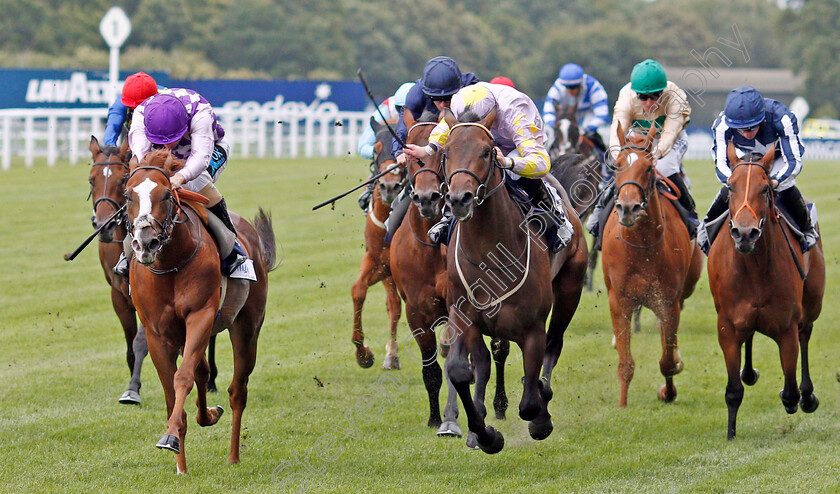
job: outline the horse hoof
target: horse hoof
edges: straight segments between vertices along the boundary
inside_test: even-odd
[[[793,402],[790,406],[785,401],[783,394],[784,390],[783,390],[779,392],[779,395],[782,401],[783,405],[785,409],[788,414],[794,414],[798,411],[798,407],[799,403],[798,401]]]
[[[130,390],[126,390],[123,394],[119,399],[119,403],[123,404],[136,405],[141,405],[141,399],[138,391]]]
[[[214,383],[207,385],[207,392],[213,393],[217,393],[218,391],[217,387]]]
[[[613,336],[611,342],[611,346],[614,348],[616,348],[617,344],[616,342],[616,338],[617,337]]]
[[[178,437],[174,435],[168,434],[164,434],[162,438],[158,442],[156,445],[157,448],[162,449],[166,449],[172,451],[176,453],[180,453],[180,441]]]
[[[382,368],[384,370],[400,370],[401,366],[400,361],[398,356],[390,357],[392,356],[386,356]]]
[[[546,404],[552,400],[553,396],[553,391],[551,387],[549,379],[545,377],[541,377],[538,383],[541,397]]]
[[[529,422],[528,427],[530,436],[535,440],[543,440],[550,436],[553,431],[553,424],[550,418],[542,423],[538,423],[534,421]]]
[[[495,410],[495,418],[498,420],[506,420],[506,410]]]
[[[443,437],[462,437],[462,432],[458,425],[456,421],[446,421],[442,423],[437,432],[437,435]]]
[[[504,438],[501,432],[497,431],[493,427],[487,426],[485,431],[492,436],[492,440],[488,446],[483,445],[479,442],[479,446],[482,451],[488,454],[494,454],[498,453],[503,449],[504,445]]]
[[[216,408],[218,414],[218,418],[221,418],[225,411],[223,407],[219,405],[218,405],[214,408]]]
[[[677,395],[676,392],[672,395],[669,395],[666,383],[660,387],[658,394],[660,400],[666,403],[670,403],[675,401]]]
[[[356,359],[359,366],[363,368],[370,368],[374,363],[374,354],[367,345],[362,348],[357,349],[356,354]]]
[[[746,368],[741,370],[740,374],[742,383],[749,386],[753,386],[757,381],[760,375],[758,369],[752,369],[751,374]]]
[[[808,395],[802,395],[800,402],[802,411],[806,413],[812,413],[818,409],[819,405],[819,400],[816,395],[812,394]]]
[[[465,444],[467,448],[475,450],[480,449],[476,433],[468,432],[466,442]]]

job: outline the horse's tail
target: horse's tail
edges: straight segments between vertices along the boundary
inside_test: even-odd
[[[254,225],[259,237],[263,253],[264,260],[267,272],[272,271],[277,268],[276,261],[276,254],[275,235],[273,230],[270,212],[267,212],[260,207],[254,221]]]

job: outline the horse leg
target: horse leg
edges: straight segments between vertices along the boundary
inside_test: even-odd
[[[398,354],[399,345],[397,342],[397,332],[398,324],[401,312],[401,298],[392,277],[388,276],[383,279],[383,283],[386,293],[386,305],[390,320],[390,338],[386,346],[386,355],[383,362],[383,370],[399,370],[401,367]]]
[[[739,373],[741,357],[741,344],[738,340],[734,328],[727,322],[718,317],[718,340],[724,356],[728,376],[728,380],[725,392],[725,400],[728,410],[728,419],[727,440],[733,440],[736,435],[736,422],[738,410],[742,402],[744,393],[744,388]]]
[[[486,346],[483,337],[479,336],[470,340],[470,357],[475,384],[473,396],[473,405],[480,415],[482,419],[486,419],[487,413],[485,402],[485,396],[487,383],[489,382],[491,367],[490,363],[491,355]],[[475,450],[478,446],[477,436],[471,432],[468,435],[466,442],[467,447]]]
[[[594,288],[594,284],[595,270],[597,265],[598,257],[598,251],[594,248],[596,241],[593,236],[592,246],[589,251],[585,285],[587,291],[591,292]]]
[[[759,377],[759,373],[757,369],[753,368],[752,351],[753,338],[754,334],[750,336],[745,343],[745,357],[744,366],[741,371],[740,374],[743,384],[750,386],[754,385],[757,381]]]
[[[496,419],[504,420],[508,404],[508,400],[506,394],[504,376],[504,366],[510,350],[510,344],[508,340],[500,338],[493,338],[491,341],[492,354],[496,370],[496,390],[493,403]]]
[[[813,326],[813,322],[803,323],[799,333],[799,337],[800,349],[802,361],[801,365],[802,373],[800,388],[801,396],[800,401],[800,405],[804,413],[812,413],[819,407],[819,400],[813,393],[813,384],[810,377],[808,354],[808,346]]]
[[[374,355],[368,346],[364,344],[364,333],[362,327],[362,311],[368,288],[378,280],[375,280],[376,273],[375,264],[369,253],[365,253],[361,263],[360,274],[358,278],[352,287],[351,291],[354,307],[354,328],[352,336],[352,341],[356,348],[355,350],[357,363],[364,368],[368,368],[372,366],[374,362]]]
[[[234,376],[228,389],[232,414],[231,447],[228,462],[237,465],[240,461],[240,441],[242,416],[247,403],[247,383],[255,365],[257,353],[257,341],[264,318],[264,313],[259,317],[251,317],[247,314],[240,313],[234,323],[234,327],[230,334],[234,360]]]
[[[430,413],[427,425],[431,427],[440,427],[442,423],[440,415],[439,396],[443,378],[441,369],[437,361],[437,343],[434,331],[429,326],[422,318],[418,318],[415,311],[411,310],[407,307],[406,315],[410,326],[415,328],[412,333],[421,353],[422,376],[428,396]]]
[[[642,306],[640,305],[634,309],[633,314],[633,332],[637,334],[641,332],[641,318]]]
[[[629,385],[633,378],[635,367],[635,363],[631,353],[630,342],[631,335],[630,330],[631,317],[634,306],[626,299],[620,299],[618,295],[614,291],[610,293],[610,310],[614,333],[615,346],[618,353],[619,359],[618,367],[617,371],[620,385],[620,392],[619,407],[627,407],[627,398]]]
[[[207,390],[207,383],[210,373],[210,366],[202,353],[200,360],[197,364],[195,370],[195,381],[197,392],[197,400],[196,398],[197,411],[196,420],[199,426],[205,427],[215,425],[225,410],[220,405],[212,408],[207,408],[207,402],[206,398]]]
[[[134,350],[134,342],[138,333],[137,320],[135,311],[129,300],[124,297],[122,292],[112,287],[111,292],[112,304],[122,326],[127,347],[126,354],[126,361],[131,375],[127,390],[122,395],[119,399],[119,402],[125,404],[141,404],[139,392],[141,384],[139,369],[135,372],[135,368],[139,367],[137,355]],[[141,366],[143,357],[145,357],[145,352],[139,359]]]
[[[451,343],[445,366],[449,379],[459,395],[468,419],[468,426],[470,431],[476,434],[478,441],[478,445],[485,453],[494,454],[502,450],[504,445],[504,439],[501,433],[497,431],[492,427],[485,424],[484,418],[476,408],[469,389],[470,384],[473,374],[467,356],[466,348],[472,341],[466,341],[482,337],[475,326],[471,326],[464,329],[463,333]]]
[[[151,331],[147,335],[148,348],[163,388],[167,407],[167,419],[171,418],[175,409],[176,397],[174,382],[174,378],[177,368],[178,348],[162,339],[156,331]],[[176,467],[179,474],[186,474],[186,465],[182,437],[179,435],[165,434],[155,446],[161,449],[167,449],[176,453]],[[186,414],[182,411],[182,420],[186,421]]]
[[[546,383],[538,378],[543,362],[546,349],[546,338],[545,333],[541,328],[535,327],[526,332],[526,337],[521,347],[523,358],[524,375],[523,382],[523,394],[520,404],[519,414],[522,419],[529,422],[529,433],[534,440],[542,440],[549,436],[553,430],[553,426],[547,406],[548,402],[544,400],[542,392]]]
[[[216,336],[215,334],[210,337],[210,339],[207,352],[208,356],[207,358],[209,363],[209,374],[207,384],[207,391],[215,393],[218,391],[215,380],[218,375],[217,367],[215,361]]]
[[[656,311],[659,321],[662,350],[662,356],[659,363],[661,372],[665,379],[665,383],[660,389],[658,395],[660,400],[667,403],[673,402],[676,398],[677,392],[672,377],[682,371],[684,366],[678,347],[677,334],[680,317],[680,308],[678,302],[674,302],[670,307],[666,306],[661,307]]]
[[[784,377],[784,386],[780,393],[780,397],[787,413],[790,414],[796,413],[800,399],[800,393],[796,381],[796,376],[797,360],[799,352],[798,327],[794,326],[783,334],[777,341],[779,348],[781,361]]]

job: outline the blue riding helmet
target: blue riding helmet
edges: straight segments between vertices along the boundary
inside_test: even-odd
[[[581,66],[574,63],[567,63],[559,70],[558,78],[561,84],[567,87],[580,85],[583,81],[584,72]]]
[[[750,86],[741,86],[732,90],[728,95],[725,104],[724,112],[726,125],[735,129],[744,129],[753,127],[759,124],[765,120],[765,110],[764,99],[758,90]]]
[[[408,93],[415,84],[414,82],[409,82],[402,84],[394,94],[392,98],[394,106],[400,107],[405,106]]]
[[[422,89],[425,94],[431,97],[441,97],[450,96],[456,93],[461,87],[461,71],[457,64],[453,59],[444,56],[440,56],[431,59],[425,64],[422,82]]]

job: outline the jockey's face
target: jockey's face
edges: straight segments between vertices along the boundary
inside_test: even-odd
[[[163,147],[170,150],[174,149],[178,143],[178,141],[176,141],[164,145]]]
[[[757,125],[753,127],[748,129],[737,129],[737,132],[745,138],[749,140],[755,139],[761,125]]]
[[[581,86],[579,85],[575,85],[573,86],[566,86],[567,91],[569,95],[573,97],[577,97],[580,91]]]
[[[433,100],[433,102],[436,108],[440,111],[441,111],[445,108],[446,108],[450,107],[451,103],[451,99],[447,100]]]
[[[661,91],[655,93],[639,94],[638,96],[644,113],[649,113],[656,109],[659,103],[659,100],[663,92]]]

